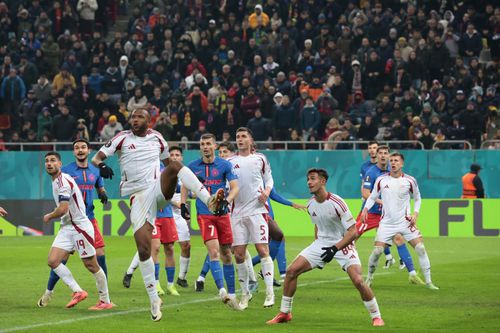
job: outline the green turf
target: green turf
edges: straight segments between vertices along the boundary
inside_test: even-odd
[[[215,286],[211,277],[207,277],[205,293],[196,293],[192,286],[206,253],[199,238],[193,238],[192,261],[188,278],[190,289],[178,288],[181,297],[164,296],[163,320],[157,324],[150,321],[148,308],[149,304],[139,272],[134,276],[130,290],[121,286],[122,276],[135,250],[132,238],[107,237],[107,259],[110,278],[110,292],[112,301],[118,305],[115,309],[105,312],[91,312],[86,309],[97,301],[94,280],[74,255],[68,264],[79,284],[89,292],[89,299],[72,309],[63,308],[70,297],[70,290],[60,281],[56,288],[55,297],[47,308],[36,308],[36,302],[45,289],[49,270],[45,264],[52,237],[36,237],[14,238],[5,237],[0,239],[0,332],[19,331],[48,332],[257,332],[321,332],[372,331],[369,317],[356,291],[335,262],[323,269],[307,273],[299,279],[300,285],[294,301],[294,320],[289,324],[269,327],[264,323],[279,311],[281,291],[276,290],[276,306],[271,309],[263,309],[264,293],[259,292],[245,312],[232,311],[217,300]],[[494,238],[444,239],[426,239],[426,245],[432,265],[433,281],[442,289],[436,292],[427,290],[424,286],[412,286],[407,283],[407,274],[395,267],[385,271],[380,265],[373,286],[386,326],[377,330],[392,332],[500,332],[500,293],[498,285],[500,278],[500,241]],[[291,238],[287,238],[287,255],[290,260],[312,240],[308,238]],[[358,241],[358,250],[365,266],[372,246],[372,239],[365,238]],[[163,269],[161,275],[162,286],[166,286],[166,275]],[[260,280],[260,291],[265,289]],[[25,327],[40,324],[29,329]]]

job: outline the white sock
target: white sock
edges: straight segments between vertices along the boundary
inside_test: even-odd
[[[139,262],[139,267],[141,271],[144,283],[149,297],[151,302],[156,301],[159,297],[156,288],[155,271],[153,259],[150,256],[147,260]]]
[[[378,265],[379,259],[384,250],[383,247],[375,246],[369,258],[368,269],[368,277],[372,277]]]
[[[99,271],[93,274],[96,281],[96,284],[99,296],[99,299],[105,303],[110,303],[110,299],[109,296],[107,279],[105,274],[103,270],[101,268]]]
[[[378,304],[375,297],[372,300],[368,301],[363,301],[364,304],[370,315],[372,319],[377,318],[381,318],[381,313],[380,313]]]
[[[197,279],[197,281],[204,282],[205,281],[205,277],[199,276]]]
[[[185,279],[188,271],[190,262],[190,258],[186,257],[180,256],[179,261],[180,265],[179,269],[179,273],[178,277],[181,279]]]
[[[53,294],[53,290],[50,290],[46,289],[45,293],[46,295],[50,295]]]
[[[386,260],[392,260],[393,258],[392,254],[390,254],[392,253],[388,254],[385,256]]]
[[[266,286],[266,293],[269,294],[274,294],[273,287],[274,268],[274,264],[270,256],[266,256],[268,257],[261,258],[261,263],[262,273],[264,277],[264,281]]]
[[[252,258],[248,250],[246,250],[246,253],[245,262],[247,266],[249,278],[249,282],[250,281],[256,282],[257,280],[254,269],[253,268]]]
[[[282,297],[280,311],[283,313],[289,313],[292,311],[293,297],[284,296],[284,294]]]
[[[430,261],[427,254],[423,243],[419,243],[415,246],[415,250],[418,255],[420,266],[421,269],[425,279],[425,283],[427,284],[432,283],[431,276],[431,268]]]
[[[210,197],[209,193],[204,186],[198,179],[190,169],[185,166],[183,166],[177,175],[180,180],[185,187],[190,191],[194,193],[201,201],[207,205]]]
[[[57,267],[53,269],[54,271],[69,288],[74,292],[81,292],[83,288],[81,288],[73,277],[71,272],[65,265],[61,263]]]
[[[416,271],[414,270],[413,270],[409,272],[409,276],[412,277],[417,275]]]
[[[126,273],[130,275],[132,275],[139,265],[139,257],[138,252],[136,252],[128,268]]]
[[[248,270],[247,266],[245,262],[244,262],[240,264],[236,264],[236,266],[238,274],[238,278],[241,288],[243,294],[249,294],[248,284],[249,280]]]

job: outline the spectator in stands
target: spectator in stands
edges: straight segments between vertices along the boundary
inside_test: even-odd
[[[123,130],[123,125],[119,122],[118,122],[117,118],[115,115],[111,115],[108,119],[108,123],[104,126],[100,134],[100,136],[101,140],[106,141],[110,140],[112,138],[119,132]]]
[[[59,114],[55,116],[52,125],[51,133],[55,141],[70,142],[74,140],[76,132],[76,127],[77,123],[75,118],[71,115],[68,107],[64,105],[58,106]]]
[[[262,5],[258,4],[255,7],[255,11],[249,16],[248,21],[249,26],[251,29],[264,28],[269,25],[269,17],[265,12],[264,14]]]
[[[37,135],[38,141],[41,141],[43,136],[45,132],[49,132],[51,130],[52,126],[53,120],[48,107],[43,107],[41,112],[38,114],[37,119]]]
[[[129,100],[127,104],[127,109],[130,113],[136,109],[140,108],[144,108],[148,102],[148,98],[147,97],[143,95],[141,88],[136,88],[134,91],[134,96],[132,96]]]
[[[305,141],[315,141],[318,137],[317,131],[320,124],[320,115],[318,110],[314,104],[312,97],[308,96],[305,100],[305,104],[302,109],[300,115],[302,132],[302,136]]]

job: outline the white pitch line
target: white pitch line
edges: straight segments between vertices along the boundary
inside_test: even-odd
[[[41,323],[23,326],[12,327],[0,330],[0,333],[4,333],[13,332],[32,329],[47,326],[53,326],[58,325],[71,324],[76,322],[109,317],[113,316],[124,315],[132,313],[145,312],[151,310],[148,308],[136,308],[134,309],[105,313],[97,315],[93,315],[77,318],[69,319],[58,321]],[[213,297],[209,298],[203,299],[198,299],[189,301],[177,303],[173,303],[162,306],[162,308],[168,308],[186,305],[208,302],[218,300],[220,300],[219,297]],[[345,280],[349,280],[349,276],[344,276],[346,277],[342,277],[329,280],[323,280],[300,284],[298,284],[298,287],[304,287],[321,284]],[[376,276],[393,274],[393,272],[382,272]]]

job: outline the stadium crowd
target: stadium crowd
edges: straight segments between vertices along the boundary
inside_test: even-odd
[[[309,141],[329,141],[325,149],[341,149],[346,147],[336,141],[363,140],[420,140],[427,150],[438,140],[469,140],[477,149],[484,140],[500,140],[499,81],[500,6],[493,1],[429,1],[269,0],[265,1],[239,0],[204,1],[200,0],[139,1],[127,9],[129,20],[125,31],[107,37],[109,26],[116,18],[118,5],[127,2],[108,0],[6,0],[0,2],[0,150],[16,150],[20,147],[6,146],[1,142],[46,142],[47,146],[33,146],[29,149],[52,149],[51,141],[70,141],[82,137],[92,141],[106,141],[128,126],[127,119],[133,108],[144,107],[150,110],[154,128],[168,140],[198,140],[204,132],[214,133],[218,139],[230,140],[237,126],[249,126],[258,141],[275,140],[297,141],[296,149]]]

